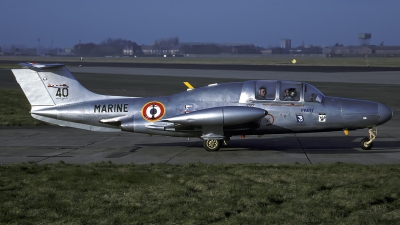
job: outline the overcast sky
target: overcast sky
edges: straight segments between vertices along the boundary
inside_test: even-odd
[[[281,38],[291,38],[293,47],[301,45],[303,41],[307,44],[330,46],[336,43],[347,45],[359,45],[358,33],[372,33],[371,44],[379,45],[383,41],[385,45],[400,45],[400,0],[257,0],[195,0],[144,0],[140,1],[126,0],[107,1],[103,0],[70,0],[66,1],[44,0],[2,0],[0,11],[0,45],[23,44],[29,47],[37,47],[39,37],[42,47],[51,47],[52,41],[54,47],[71,47],[79,42],[86,43],[99,43],[107,38],[119,38],[128,39],[140,44],[151,44],[157,39],[178,36],[181,42],[249,43],[264,47],[273,46],[278,46]]]

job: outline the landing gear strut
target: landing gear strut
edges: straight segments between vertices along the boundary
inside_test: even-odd
[[[364,138],[362,139],[360,144],[362,149],[365,150],[370,150],[373,146],[373,142],[376,138],[377,134],[377,128],[375,127],[369,129],[369,138]]]

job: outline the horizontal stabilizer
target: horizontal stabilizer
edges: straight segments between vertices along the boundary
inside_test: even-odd
[[[32,69],[40,69],[51,68],[62,67],[65,65],[63,64],[57,64],[59,63],[53,64],[43,64],[31,63],[27,62],[29,63],[19,63],[19,65],[20,65],[27,68]]]

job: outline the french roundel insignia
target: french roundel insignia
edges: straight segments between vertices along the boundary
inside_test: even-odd
[[[152,122],[154,122],[162,118],[165,114],[165,108],[163,104],[155,101],[156,102],[149,102],[144,105],[141,111],[142,117],[146,120]]]

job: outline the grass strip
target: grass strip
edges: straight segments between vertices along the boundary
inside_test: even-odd
[[[338,163],[330,165],[263,165],[259,164],[215,165],[202,164],[170,165],[161,164],[139,165],[117,165],[107,162],[84,165],[60,164],[49,164],[41,165],[30,163],[0,166],[0,224],[189,224],[337,224],[400,224],[400,190],[398,186],[400,179],[400,165],[379,165],[369,166]]]
[[[29,103],[22,90],[0,89],[0,126],[28,126],[45,125],[46,123],[35,119],[31,117],[30,113],[31,107]]]

